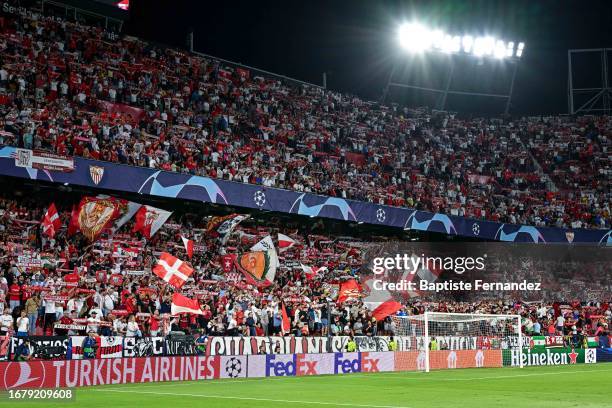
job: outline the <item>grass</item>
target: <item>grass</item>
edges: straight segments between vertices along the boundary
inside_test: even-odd
[[[610,385],[612,378],[612,364],[542,367],[444,370],[428,373],[410,372],[301,377],[287,377],[189,382],[133,384],[77,388],[75,400],[69,403],[15,402],[8,403],[6,399],[0,400],[0,406],[28,407],[139,408],[220,407],[224,408],[243,407],[322,407],[404,408],[501,407],[557,408],[574,407],[588,408],[595,407],[612,407],[612,394]]]

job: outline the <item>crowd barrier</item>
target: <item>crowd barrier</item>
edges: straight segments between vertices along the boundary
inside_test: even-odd
[[[250,355],[172,356],[67,360],[15,362],[0,362],[0,389],[74,387],[115,384],[244,378],[322,375],[327,374],[339,375],[346,374],[425,370],[425,353],[416,351],[401,351],[397,352],[353,352]],[[486,367],[501,367],[507,364],[502,350],[441,350],[430,352],[430,369],[448,369]],[[566,351],[556,351],[548,354],[560,356],[537,361],[561,364],[596,363],[599,355],[612,356],[612,350],[589,349],[580,351],[583,358],[561,358]]]

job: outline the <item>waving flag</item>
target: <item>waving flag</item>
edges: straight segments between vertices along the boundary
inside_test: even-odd
[[[143,205],[137,212],[135,216],[136,223],[133,228],[133,232],[137,232],[140,231],[148,240],[152,237],[166,221],[172,213],[172,212],[146,205]]]
[[[171,314],[175,315],[183,313],[196,314],[203,314],[198,301],[197,300],[188,298],[178,293],[174,293],[172,298],[171,309]]]
[[[250,251],[269,251],[267,250],[273,251],[273,255],[272,258],[276,260],[276,267],[278,267],[279,266],[277,254],[272,239],[270,235],[268,235],[250,248]]]
[[[56,232],[61,226],[61,221],[58,213],[54,203],[51,203],[45,214],[41,223],[42,227],[42,233],[52,238],[54,237]]]
[[[338,303],[342,303],[350,299],[355,299],[361,297],[361,288],[355,279],[351,279],[342,283],[340,287],[338,299]]]
[[[281,304],[282,325],[281,329],[283,335],[290,332],[291,327],[290,320],[286,311],[286,309],[284,303]]]
[[[181,288],[192,274],[194,270],[188,265],[181,260],[163,251],[156,265],[152,270],[154,274],[162,279],[172,286],[178,289]]]
[[[142,206],[141,204],[125,200],[126,201],[126,205],[121,214],[114,222],[111,228],[110,228],[113,233],[117,232],[120,228],[132,218]]]
[[[280,233],[278,233],[278,242],[279,252],[283,253],[282,252],[296,245],[298,243],[297,242],[288,236]]]
[[[266,251],[270,249],[274,249],[274,245],[272,239],[270,235],[268,235],[250,248],[251,251]]]
[[[324,272],[328,271],[328,267],[323,267],[315,268],[302,264],[300,264],[302,269],[304,272],[308,280],[311,280],[315,278],[319,272]]]
[[[231,214],[231,215],[220,217],[213,217],[209,222],[207,226],[207,232],[212,235],[218,237],[218,240],[224,245],[227,241],[231,233],[238,224],[244,220],[249,218],[249,215]]]
[[[258,287],[265,287],[270,285],[273,283],[278,263],[278,258],[275,249],[271,249],[266,251],[255,251],[245,253],[236,258],[235,263],[236,267],[244,276],[247,282]]]
[[[115,219],[124,211],[127,204],[127,200],[122,200],[111,197],[88,197],[83,197],[77,208],[73,209],[72,216],[69,227],[69,234],[73,233],[79,230],[92,242],[106,229],[110,227]]]
[[[377,321],[381,321],[388,316],[396,313],[402,306],[399,302],[395,301],[391,293],[385,289],[381,290],[376,290],[372,287],[374,279],[370,279],[364,283],[368,290],[368,294],[363,300],[365,306],[371,311],[372,315]]]
[[[193,240],[187,238],[183,236],[181,236],[182,241],[186,251],[188,258],[191,259],[193,255],[193,252],[194,244]]]

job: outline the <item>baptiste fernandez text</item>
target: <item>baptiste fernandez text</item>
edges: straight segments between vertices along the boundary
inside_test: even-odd
[[[396,282],[389,282],[377,278],[373,282],[373,289],[384,291],[432,291],[436,292],[455,291],[541,291],[541,282],[529,282],[526,280],[519,282],[485,282],[482,280],[474,280],[473,282],[465,281],[457,281],[451,280],[440,282],[430,282],[426,280],[412,281],[404,280],[400,280]]]

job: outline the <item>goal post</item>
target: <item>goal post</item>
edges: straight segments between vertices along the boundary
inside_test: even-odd
[[[405,351],[413,351],[416,359],[416,369],[428,372],[433,369],[441,369],[493,367],[506,366],[523,367],[523,349],[529,345],[525,343],[521,328],[521,316],[504,314],[454,313],[427,312],[423,314],[410,316],[393,316],[394,335],[407,337]]]

